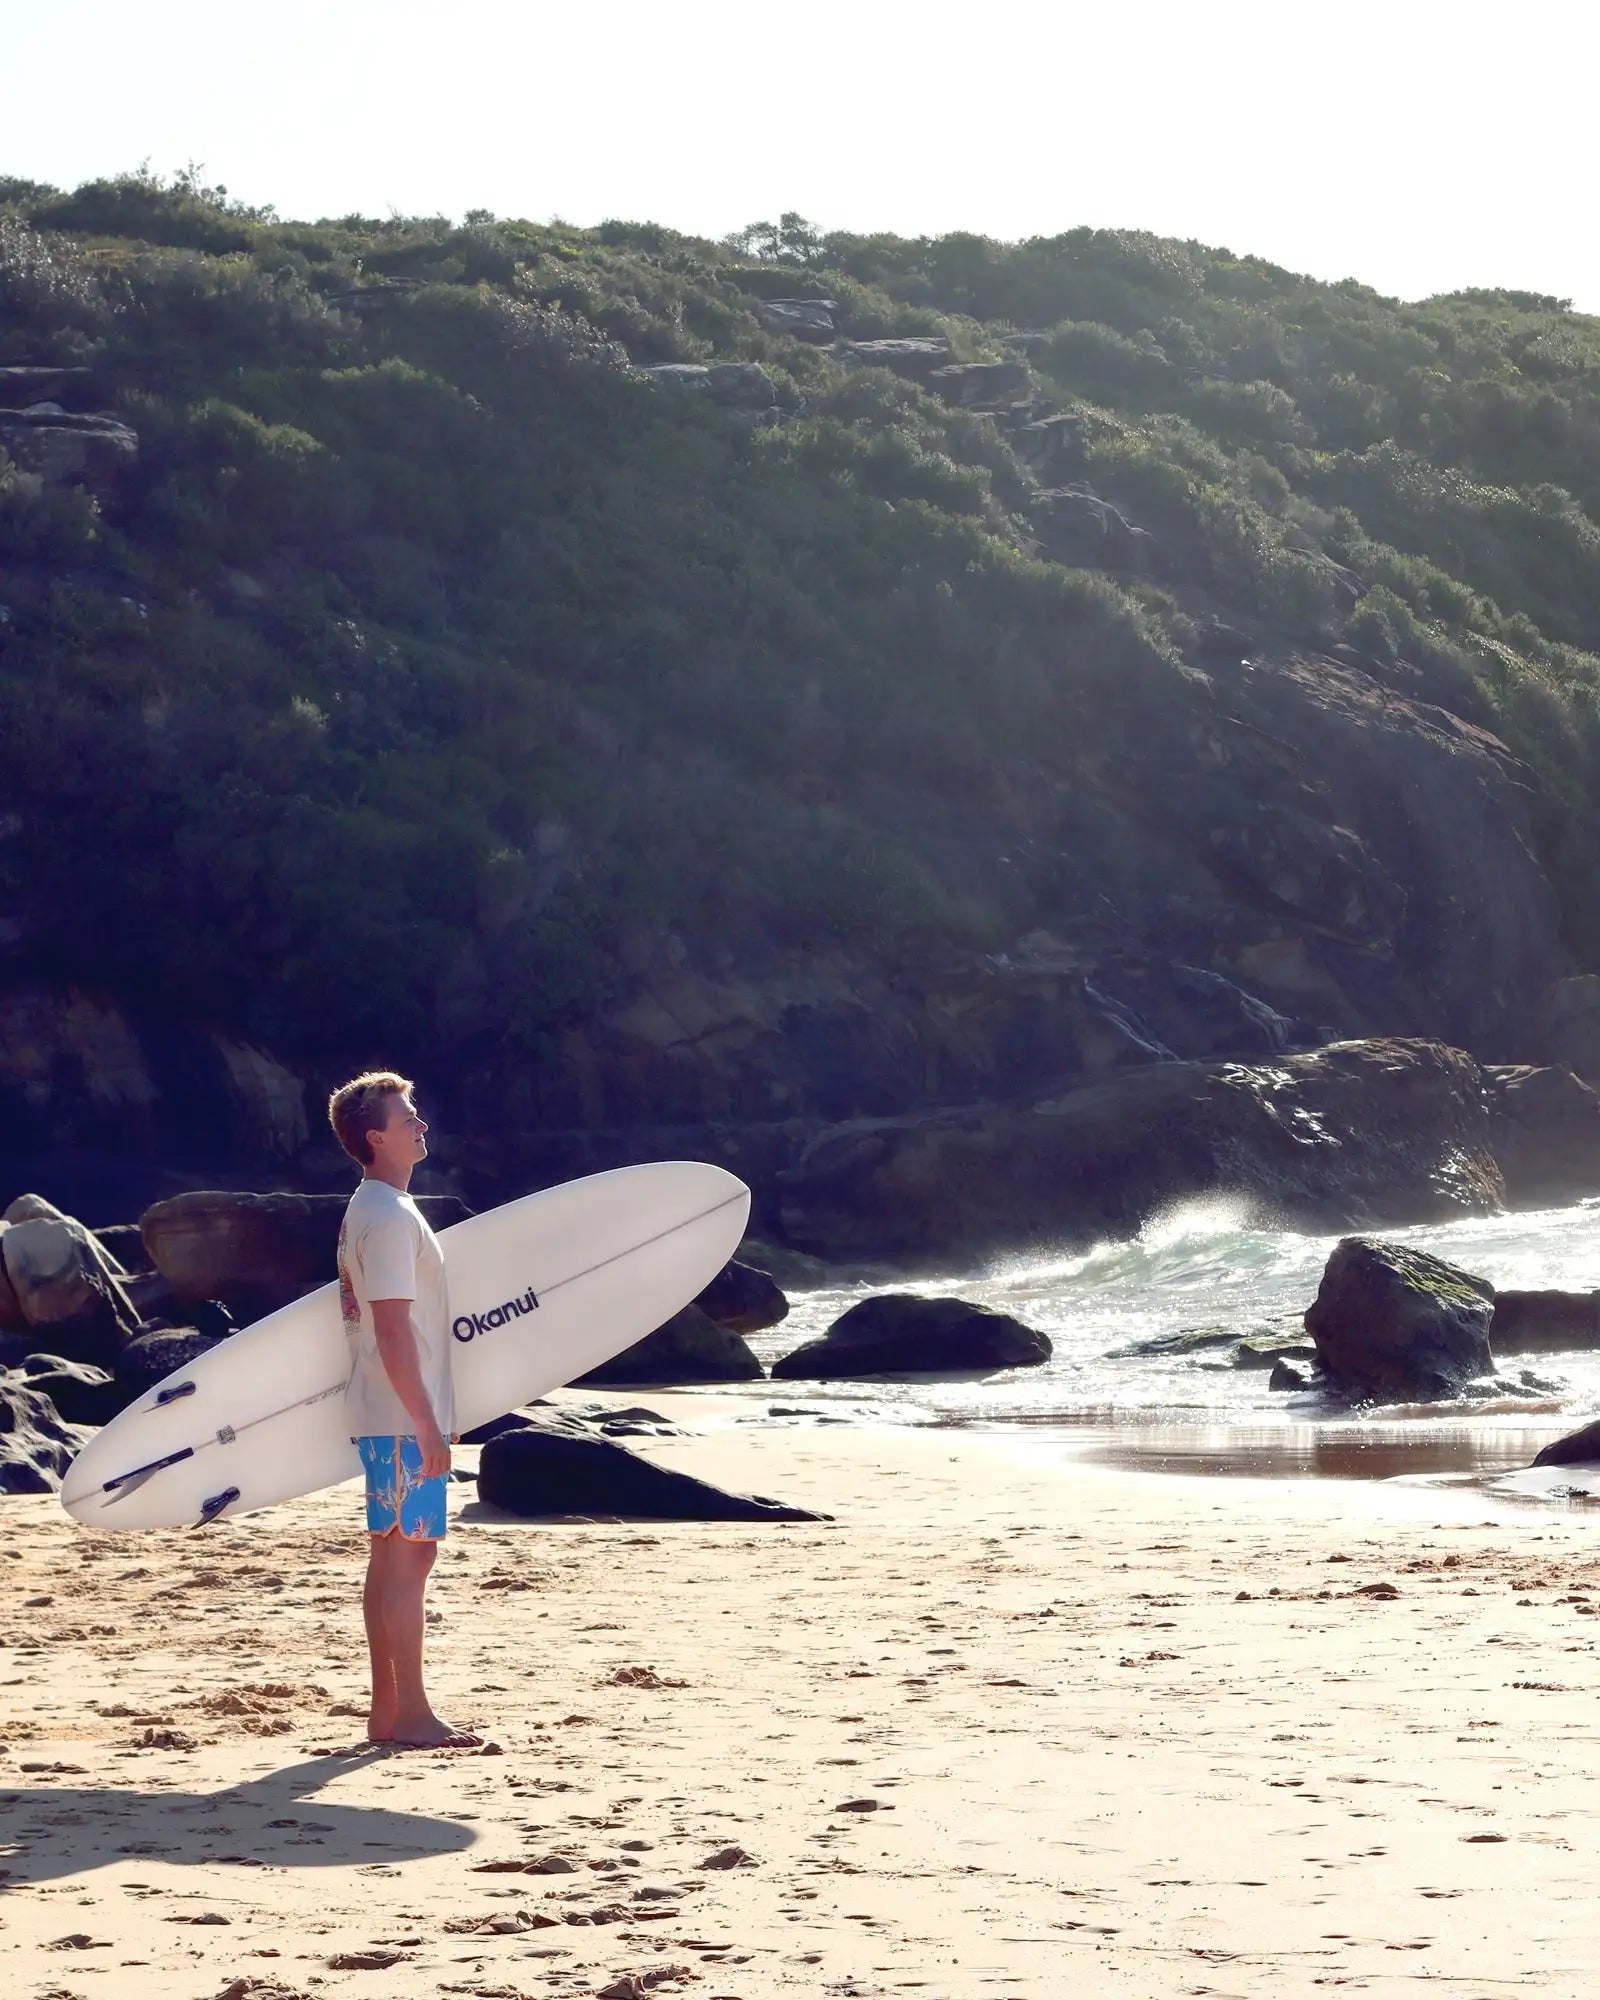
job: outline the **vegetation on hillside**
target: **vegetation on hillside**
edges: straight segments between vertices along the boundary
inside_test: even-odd
[[[1547,852],[1579,950],[1600,958],[1591,870],[1600,759],[1600,323],[1526,293],[1469,293],[1408,305],[1197,245],[1087,228],[1027,243],[819,234],[793,214],[716,245],[654,225],[348,217],[306,225],[238,205],[192,172],[53,188],[0,178],[0,364],[77,364],[140,440],[136,466],[95,498],[0,460],[1,898],[11,969],[84,980],[193,1011],[307,1059],[442,1040],[460,1054],[529,1047],[620,990],[662,932],[781,948],[844,939],[884,957],[993,941],[992,924],[874,801],[994,797],[1011,761],[1070,761],[1126,688],[1191,690],[1216,618],[1245,621],[1265,644],[1352,647],[1498,730],[1544,778]],[[1034,509],[1051,479],[1024,426],[1054,411],[1071,476],[1153,535],[1161,565],[1119,574],[1050,560]],[[1022,382],[996,411],[965,409],[954,386],[859,363],[843,342],[942,337],[953,364],[1012,361]],[[777,414],[750,418],[635,373],[640,365],[760,363]],[[793,338],[767,307],[790,298],[832,300],[840,345]]]

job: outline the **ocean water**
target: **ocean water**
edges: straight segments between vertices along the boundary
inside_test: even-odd
[[[961,1279],[891,1288],[966,1297],[1010,1312],[1050,1335],[1055,1355],[1047,1366],[972,1379],[747,1385],[740,1394],[810,1414],[906,1423],[1060,1430],[1080,1456],[1173,1470],[1369,1477],[1480,1477],[1526,1464],[1539,1446],[1600,1412],[1600,1352],[1507,1357],[1501,1368],[1515,1388],[1486,1400],[1351,1411],[1319,1395],[1269,1391],[1267,1370],[1235,1368],[1227,1344],[1182,1357],[1133,1357],[1120,1352],[1137,1342],[1193,1329],[1295,1337],[1337,1237],[1256,1228],[1243,1204],[1220,1197],[1187,1202],[1151,1220],[1136,1238],[1065,1256],[1049,1249],[1006,1257]],[[1374,1233],[1420,1247],[1506,1288],[1600,1289],[1600,1199],[1573,1207]],[[850,1305],[878,1288],[862,1283],[793,1295],[789,1319],[751,1342],[766,1363],[821,1332]]]

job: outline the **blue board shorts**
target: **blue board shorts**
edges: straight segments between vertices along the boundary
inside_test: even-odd
[[[355,1439],[366,1477],[367,1531],[383,1537],[397,1531],[405,1540],[438,1541],[445,1538],[447,1529],[447,1477],[440,1475],[424,1478],[421,1471],[423,1460],[416,1438],[409,1436],[362,1436]]]

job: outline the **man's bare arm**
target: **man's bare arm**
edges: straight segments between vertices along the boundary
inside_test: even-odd
[[[441,1434],[419,1369],[417,1342],[410,1317],[411,1301],[404,1299],[372,1300],[371,1309],[379,1354],[395,1393],[416,1426],[416,1436],[423,1460],[423,1477],[448,1473],[451,1464],[449,1443]]]

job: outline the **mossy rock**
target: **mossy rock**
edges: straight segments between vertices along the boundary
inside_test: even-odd
[[[1493,1285],[1422,1251],[1376,1239],[1349,1237],[1338,1243],[1325,1269],[1317,1297],[1304,1318],[1330,1388],[1365,1399],[1414,1400],[1460,1395],[1471,1381],[1493,1373],[1488,1335],[1494,1308]]]

